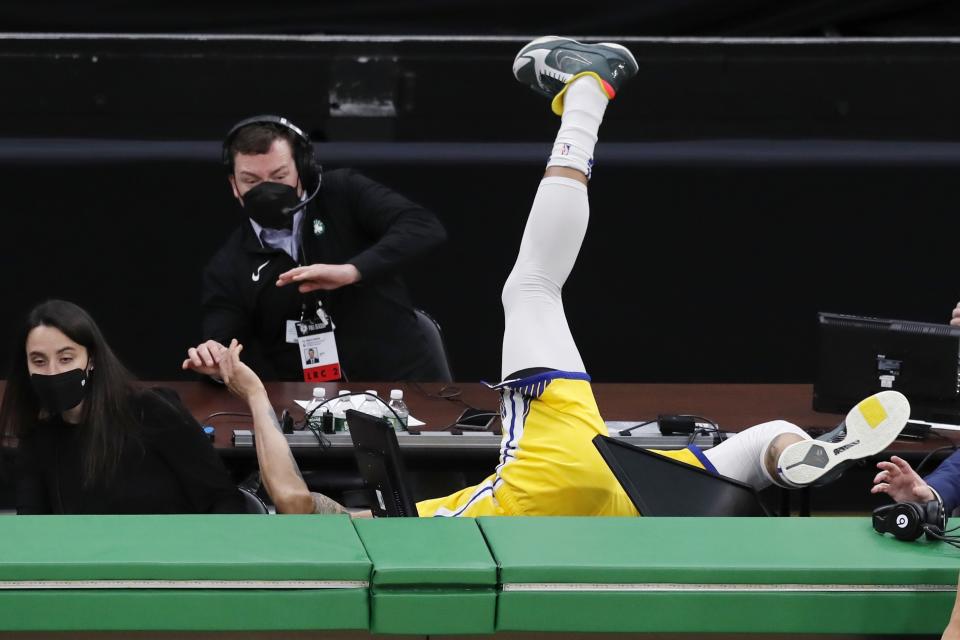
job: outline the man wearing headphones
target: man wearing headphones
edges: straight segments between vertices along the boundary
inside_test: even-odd
[[[255,371],[266,380],[333,380],[345,375],[358,380],[439,380],[446,367],[428,347],[427,337],[419,326],[407,289],[397,273],[403,266],[441,244],[447,235],[435,215],[399,194],[349,169],[321,172],[308,137],[302,130],[281,116],[263,115],[241,121],[230,130],[223,144],[223,159],[232,191],[244,219],[208,264],[203,277],[203,343],[189,350],[190,357],[211,365],[214,349],[236,337],[248,346],[247,357]],[[312,347],[318,356],[308,363],[303,355]]]

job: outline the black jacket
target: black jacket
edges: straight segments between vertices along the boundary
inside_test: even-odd
[[[318,294],[327,313],[333,317],[339,358],[345,376],[356,381],[438,380],[441,369],[427,348],[427,338],[419,328],[408,291],[397,273],[404,264],[442,243],[447,233],[433,214],[386,187],[354,171],[342,169],[324,173],[321,193],[308,205],[301,226],[301,264],[353,264],[361,274],[360,282],[332,291],[300,294],[295,285],[276,287],[278,275],[298,265],[285,252],[263,247],[246,219],[207,265],[203,282],[203,337],[227,344],[234,337],[245,345],[244,358],[264,380],[303,380],[297,346],[286,342],[286,321],[299,319],[303,307],[314,310]]]
[[[16,465],[17,511],[24,514],[244,513],[244,501],[219,457],[197,422],[179,402],[174,402],[155,390],[146,390],[139,393],[134,402],[141,428],[125,445],[113,478],[88,486],[83,484],[83,425],[65,424],[59,416],[41,422],[22,438],[18,447]]]

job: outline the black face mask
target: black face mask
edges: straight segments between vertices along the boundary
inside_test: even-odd
[[[293,212],[285,212],[297,207],[300,203],[300,198],[296,189],[284,184],[273,182],[262,182],[247,192],[241,197],[245,213],[259,225],[266,228],[277,229],[292,229],[293,223]]]
[[[73,369],[62,373],[51,375],[31,374],[31,381],[32,386],[39,399],[42,408],[52,414],[59,414],[74,408],[81,403],[86,395],[88,378],[87,372],[82,369]]]

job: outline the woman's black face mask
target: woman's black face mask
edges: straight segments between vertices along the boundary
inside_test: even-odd
[[[31,384],[39,399],[41,407],[51,414],[59,414],[74,408],[80,404],[86,396],[88,377],[86,370],[77,368],[58,374],[49,375],[31,374]]]
[[[300,204],[300,198],[295,188],[288,185],[275,182],[262,182],[241,196],[244,212],[253,220],[262,227],[274,229],[292,229],[293,223],[293,214],[292,210]]]

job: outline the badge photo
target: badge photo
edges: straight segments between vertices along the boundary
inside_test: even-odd
[[[295,323],[297,342],[300,353],[305,382],[316,382],[340,380],[341,373],[333,325],[326,316],[322,320],[317,317]]]

